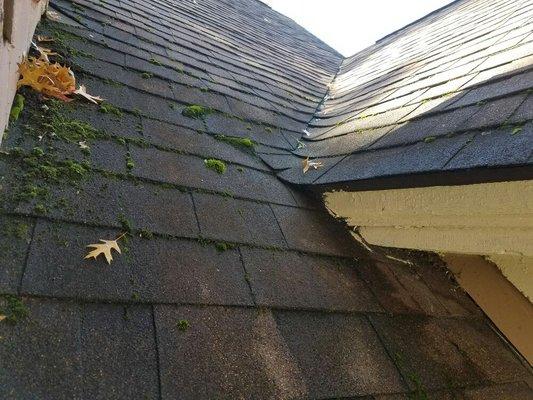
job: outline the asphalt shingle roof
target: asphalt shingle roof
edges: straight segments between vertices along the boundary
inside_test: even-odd
[[[387,185],[402,186],[454,184],[453,172],[468,178],[470,183],[486,181],[490,171],[498,179],[531,179],[533,172],[529,158],[533,149],[533,135],[529,129],[520,129],[532,119],[530,103],[533,78],[533,5],[531,1],[479,0],[475,1],[459,1],[385,38],[361,52],[344,60],[324,99],[307,128],[306,146],[296,151],[299,156],[326,157],[332,158],[321,170],[312,173],[313,178],[303,177],[296,166],[282,173],[281,178],[293,183],[338,188],[379,188]],[[501,145],[517,151],[506,151],[498,158],[490,157]]]
[[[302,133],[328,89],[343,58],[290,20],[257,1],[233,0],[152,1],[104,0],[99,2],[51,0],[51,7],[61,15],[60,22],[45,21],[37,32],[55,36],[53,46],[74,69],[78,82],[107,100],[103,108],[78,101],[67,104],[46,100],[24,89],[27,104],[20,119],[11,126],[0,151],[0,292],[0,311],[9,315],[12,296],[20,297],[30,313],[16,323],[0,322],[0,397],[7,399],[246,399],[405,398],[409,395],[454,396],[471,399],[501,398],[522,400],[531,396],[532,374],[499,336],[473,302],[447,277],[445,268],[434,256],[412,253],[401,255],[413,261],[411,266],[388,259],[384,248],[370,252],[357,243],[342,223],[332,218],[314,195],[283,182],[276,174],[300,163],[297,153]],[[87,244],[118,237],[122,232],[129,232],[112,264],[84,259]],[[191,103],[211,109],[200,119],[182,115]],[[223,160],[226,170],[221,174],[207,167],[205,159]],[[245,144],[228,138],[253,139],[255,152]]]

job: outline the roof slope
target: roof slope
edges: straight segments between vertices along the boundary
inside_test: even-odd
[[[291,152],[298,147],[299,130],[311,116],[340,62],[338,55],[290,21],[255,1],[76,1],[52,0],[51,5],[60,15],[60,22],[42,22],[38,33],[55,36],[53,46],[74,69],[79,82],[108,100],[100,107],[77,101],[67,104],[46,100],[25,90],[26,108],[3,142],[0,154],[0,250],[0,312],[19,321],[0,321],[0,398],[27,399],[265,399],[318,399],[365,396],[379,400],[418,395],[521,399],[531,394],[532,375],[467,296],[446,277],[446,269],[432,256],[407,254],[414,266],[396,263],[377,250],[373,253],[359,246],[343,225],[332,218],[315,198],[280,181],[264,160],[277,167],[299,161]],[[84,259],[87,244],[117,237],[127,231],[112,264]],[[30,313],[25,319],[19,295]],[[192,110],[202,115],[191,119]]]
[[[393,187],[532,178],[533,120],[533,3],[529,0],[468,0],[456,2],[387,37],[361,52],[344,60],[330,90],[308,126],[307,146],[295,152],[301,156],[324,157],[325,168],[304,176],[296,168],[280,175],[289,182],[352,188]]]

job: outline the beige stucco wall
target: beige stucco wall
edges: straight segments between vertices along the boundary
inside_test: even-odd
[[[0,144],[5,129],[7,125],[10,109],[16,90],[16,83],[18,79],[18,68],[17,63],[20,62],[29,47],[36,25],[45,9],[47,4],[47,0],[33,1],[35,0],[0,0],[0,7],[2,31],[2,36],[0,39]],[[8,8],[12,10],[13,21],[8,21],[9,13],[4,14],[4,10],[8,10]],[[6,40],[7,35],[10,40]]]
[[[461,285],[499,328],[529,363],[533,365],[533,342],[531,338],[533,330],[533,304],[520,294],[502,274],[499,268],[482,257],[478,256],[451,254],[447,254],[442,257]]]

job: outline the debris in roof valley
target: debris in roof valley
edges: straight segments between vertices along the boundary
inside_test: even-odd
[[[434,254],[398,250],[395,261],[380,247],[369,250],[355,240],[347,225],[327,212],[317,185],[448,168],[453,162],[456,168],[523,162],[522,151],[507,151],[531,139],[530,75],[524,68],[507,80],[490,81],[489,65],[503,75],[512,64],[529,56],[533,6],[501,0],[462,0],[348,60],[292,21],[257,0],[139,1],[49,0],[49,16],[36,27],[35,47],[20,65],[21,79],[9,126],[0,148],[0,399],[253,399],[414,398],[525,399],[531,397],[531,371],[508,343],[503,340],[470,297],[455,284],[443,262]],[[490,138],[505,149],[484,158],[478,152]],[[493,37],[494,52],[480,37]],[[457,156],[468,150],[475,155],[465,161]],[[402,57],[389,56],[398,47]]]

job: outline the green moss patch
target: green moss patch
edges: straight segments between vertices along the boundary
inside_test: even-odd
[[[122,117],[123,114],[121,110],[115,106],[109,103],[105,102],[103,102],[100,106],[99,111],[106,114],[112,114],[118,117]]]
[[[215,244],[215,248],[220,252],[224,252],[235,248],[235,245],[230,243],[224,242],[218,242],[216,243]]]
[[[158,66],[162,66],[162,63],[155,59],[156,58],[152,58],[148,61],[152,64]]]
[[[106,136],[100,132],[89,124],[85,122],[69,118],[62,110],[63,104],[53,99],[49,104],[49,109],[45,116],[45,122],[42,123],[42,127],[58,138],[68,142],[78,143],[80,141],[85,141],[90,139],[94,139]]]
[[[192,105],[185,107],[182,112],[182,115],[186,117],[196,119],[200,119],[202,118],[210,113],[210,109],[203,107],[199,105]]]
[[[10,223],[5,225],[3,231],[4,235],[12,237],[19,239],[27,239],[29,236],[29,230],[30,228],[28,224],[23,222],[18,222],[16,223]]]
[[[0,297],[0,315],[5,316],[5,320],[6,322],[14,324],[25,318],[30,314],[26,306],[19,297],[11,295],[4,295]]]
[[[253,149],[255,145],[255,143],[249,138],[244,138],[222,135],[216,135],[215,137],[216,139],[230,144],[234,146],[249,149]]]
[[[189,329],[190,327],[190,323],[186,320],[179,320],[177,324],[177,328],[181,331],[185,331]]]
[[[127,152],[126,157],[126,167],[128,171],[132,171],[135,166],[135,164],[133,159],[131,156],[130,152]]]
[[[223,161],[216,159],[207,159],[203,161],[205,162],[204,163],[207,168],[212,170],[220,174],[226,173],[225,172],[227,168],[226,165]]]
[[[24,104],[25,100],[24,96],[20,94],[16,94],[10,113],[10,117],[9,118],[10,122],[12,122],[17,121],[21,113],[24,108]]]

